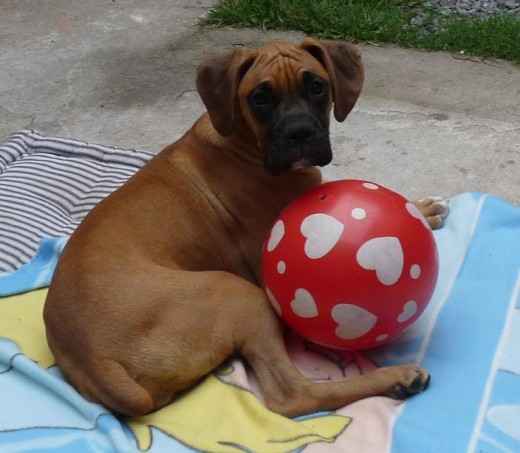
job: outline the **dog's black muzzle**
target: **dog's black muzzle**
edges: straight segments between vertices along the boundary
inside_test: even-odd
[[[268,172],[274,175],[278,175],[284,171],[292,169],[299,169],[317,165],[320,166],[326,165],[332,161],[332,153],[330,144],[328,131],[312,115],[286,115],[277,123],[272,134],[272,139],[265,160],[265,166]]]

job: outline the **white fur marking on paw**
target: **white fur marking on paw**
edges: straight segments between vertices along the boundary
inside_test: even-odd
[[[331,251],[339,241],[345,227],[345,225],[335,218],[327,214],[317,213],[309,216],[304,219],[300,228],[302,234],[306,239],[304,247],[305,254],[312,259],[318,259],[323,257]]]
[[[397,319],[399,323],[403,323],[407,321],[413,317],[417,312],[417,303],[414,301],[409,301],[404,305],[402,313],[399,315]]]
[[[379,186],[375,184],[367,182],[366,182],[362,184],[363,186],[364,187],[371,190],[378,190],[379,188]]]
[[[366,212],[364,209],[360,208],[354,208],[351,212],[351,216],[356,220],[363,220],[366,216]]]
[[[285,234],[285,226],[282,220],[278,220],[274,225],[271,231],[271,233],[267,246],[268,253],[274,251],[279,244],[283,238]]]
[[[284,274],[286,271],[286,263],[283,261],[279,261],[277,264],[277,270],[279,274]]]
[[[331,314],[333,319],[338,325],[335,332],[338,337],[346,340],[350,340],[358,338],[366,334],[373,328],[377,321],[377,316],[363,308],[352,304],[337,304],[332,310]]]
[[[311,293],[303,288],[300,288],[295,291],[295,298],[291,302],[291,308],[295,314],[303,318],[313,318],[318,316],[318,309],[314,299]]]
[[[440,206],[441,207],[441,211],[439,215],[440,219],[444,220],[449,216],[450,210],[449,204],[450,200],[447,198],[440,196],[429,196],[424,199],[419,201],[422,202],[428,201],[432,204],[436,204]]]
[[[357,261],[360,266],[367,270],[374,270],[379,281],[385,285],[393,285],[398,281],[402,273],[404,265],[404,254],[402,246],[398,238],[394,237],[378,237],[365,242],[359,249],[356,256]]]
[[[281,307],[280,305],[274,296],[271,291],[268,287],[265,287],[266,294],[268,298],[274,309],[279,316],[281,315]]]
[[[421,269],[420,265],[416,264],[415,264],[411,266],[410,271],[410,275],[412,279],[417,279],[420,277],[421,273]]]
[[[434,198],[434,202],[442,207],[442,209],[440,215],[441,219],[443,219],[443,220],[447,218],[450,212],[449,201],[448,199],[444,199],[441,197],[431,197]]]
[[[410,215],[415,218],[421,221],[425,227],[429,230],[431,229],[426,219],[416,206],[409,202],[406,203],[406,208]]]

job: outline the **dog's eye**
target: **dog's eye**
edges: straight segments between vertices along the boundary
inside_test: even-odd
[[[265,106],[269,104],[270,100],[268,96],[264,93],[260,92],[255,92],[251,97],[251,101],[257,106]]]
[[[311,94],[316,96],[324,94],[326,87],[324,83],[320,81],[313,81],[310,87]]]

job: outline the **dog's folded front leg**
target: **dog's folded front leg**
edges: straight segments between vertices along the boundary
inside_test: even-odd
[[[242,324],[247,334],[242,337],[241,352],[252,367],[258,378],[268,408],[285,416],[292,417],[322,410],[334,410],[364,398],[381,395],[397,399],[402,399],[422,391],[429,385],[430,376],[426,371],[415,365],[404,365],[380,368],[370,373],[349,380],[334,382],[313,382],[302,375],[292,363],[285,348],[281,326],[276,313],[271,309],[266,299],[258,304],[258,310],[255,310],[255,316]]]
[[[373,396],[385,396],[397,399],[403,399],[427,389],[430,379],[429,374],[423,369],[415,365],[403,365],[381,368],[366,374],[349,380],[333,382],[314,382],[304,377],[290,362],[285,352],[283,342],[268,345],[269,352],[263,357],[259,355],[258,348],[254,351],[248,350],[243,352],[257,375],[262,389],[267,407],[273,411],[289,417],[293,417],[318,411],[334,410],[362,399]]]

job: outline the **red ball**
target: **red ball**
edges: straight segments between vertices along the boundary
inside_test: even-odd
[[[436,245],[430,227],[417,209],[401,195],[375,183],[359,180],[342,180],[324,184],[305,194],[287,207],[276,220],[264,244],[262,265],[265,290],[274,308],[289,327],[304,337],[316,343],[334,348],[356,350],[376,347],[394,339],[423,313],[432,296],[438,275],[438,258]]]

